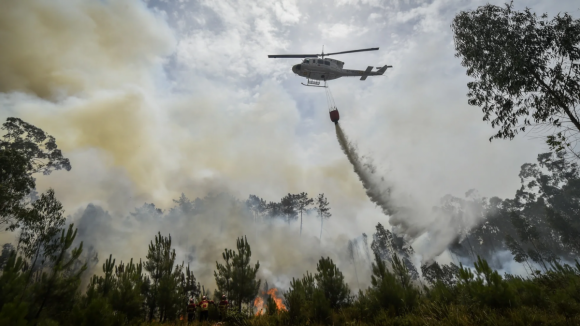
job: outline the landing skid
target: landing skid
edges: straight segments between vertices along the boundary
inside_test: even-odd
[[[308,84],[301,83],[302,85],[310,87],[318,87],[327,88],[326,81],[325,79],[324,84],[324,86],[320,86],[320,81],[315,80],[311,80],[309,79],[307,83]]]

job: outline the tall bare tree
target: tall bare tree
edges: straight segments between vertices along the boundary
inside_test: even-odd
[[[319,194],[316,200],[316,209],[318,216],[319,217],[321,221],[320,234],[320,241],[321,239],[323,227],[323,223],[324,219],[327,219],[331,217],[330,209],[328,201],[324,194],[322,193],[323,194]]]

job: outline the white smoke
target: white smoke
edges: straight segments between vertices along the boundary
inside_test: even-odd
[[[393,228],[394,232],[405,237],[406,240],[412,243],[419,239],[421,240],[416,243],[418,252],[426,262],[441,254],[451,242],[455,240],[461,232],[469,229],[477,224],[484,217],[474,209],[469,209],[462,214],[451,214],[454,212],[429,208],[429,203],[422,202],[409,195],[396,191],[394,184],[387,177],[378,175],[377,169],[372,163],[360,156],[355,145],[346,136],[338,122],[335,126],[338,141],[343,151],[352,165],[364,188],[369,199],[381,208],[384,214],[389,216],[389,223]]]
[[[331,257],[344,273],[347,281],[354,290],[366,286],[368,279],[368,262],[360,257],[351,258],[352,254],[348,249],[349,238],[345,236],[327,236],[322,244],[318,236],[320,224],[315,215],[303,215],[304,227],[301,236],[297,222],[288,223],[282,218],[271,218],[255,216],[249,211],[244,203],[224,193],[207,196],[191,202],[192,211],[183,211],[178,204],[170,210],[162,213],[150,204],[135,209],[133,213],[126,216],[112,216],[100,207],[92,204],[77,212],[70,220],[79,229],[77,242],[83,241],[85,247],[98,252],[101,261],[92,272],[99,272],[102,261],[112,253],[117,262],[122,261],[145,259],[150,241],[160,232],[162,236],[172,236],[172,247],[176,249],[178,263],[184,262],[190,265],[198,281],[207,288],[215,289],[213,272],[216,268],[216,261],[222,263],[222,253],[226,248],[235,250],[236,238],[247,237],[252,251],[252,265],[257,261],[261,262],[258,277],[271,285],[286,289],[292,277],[301,277],[306,271],[315,272],[318,260],[322,257]],[[362,244],[357,244],[357,252],[363,251]],[[353,263],[361,265],[353,267]]]

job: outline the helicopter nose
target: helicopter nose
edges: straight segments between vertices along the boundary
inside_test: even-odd
[[[296,64],[298,65],[294,65],[292,68],[292,71],[297,74],[299,74],[299,73],[301,69],[301,65],[300,64]]]

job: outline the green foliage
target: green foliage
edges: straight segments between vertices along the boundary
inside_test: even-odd
[[[475,264],[475,275],[471,270],[461,266],[459,272],[458,291],[468,299],[479,304],[488,306],[494,308],[504,308],[517,305],[516,294],[512,286],[507,282],[495,271],[491,269],[486,261],[478,257],[478,261]]]
[[[25,326],[29,324],[25,318],[28,312],[28,303],[8,303],[4,305],[0,311],[0,326]]]
[[[405,265],[402,263],[396,254],[393,257],[393,272],[389,271],[384,260],[382,260],[378,254],[375,254],[375,262],[372,266],[371,287],[364,292],[360,291],[359,296],[363,300],[358,302],[359,307],[363,302],[364,306],[358,309],[364,312],[363,318],[370,318],[382,310],[386,311],[390,316],[401,315],[410,311],[417,305],[419,298],[419,291],[415,287],[411,285],[411,276]]]
[[[470,212],[484,216],[484,222],[471,231],[458,228],[458,241],[451,246],[454,253],[466,252],[461,248],[467,242],[471,254],[482,253],[472,270],[463,266],[431,264],[422,266],[423,277],[430,285],[419,290],[414,267],[411,262],[412,249],[402,239],[379,224],[371,246],[375,254],[370,287],[352,296],[342,273],[330,258],[320,258],[315,274],[306,273],[301,279],[293,279],[284,297],[288,310],[278,311],[272,297],[266,297],[267,315],[253,317],[250,304],[256,296],[261,282],[255,278],[260,264],[250,265],[251,252],[246,237],[237,240],[237,251],[226,249],[223,254],[224,264],[216,263],[217,294],[227,294],[239,309],[230,309],[225,317],[226,324],[235,325],[427,325],[545,325],[580,324],[580,261],[573,267],[560,263],[578,258],[580,226],[578,218],[580,187],[579,168],[561,155],[540,154],[537,164],[524,164],[520,173],[522,187],[513,199],[493,199],[458,200],[449,196],[440,209],[448,212],[453,210],[454,218]],[[183,324],[176,319],[184,314],[188,298],[210,293],[198,284],[189,266],[176,264],[176,256],[170,237],[164,237],[159,233],[151,243],[144,263],[118,263],[111,255],[103,262],[102,271],[90,278],[85,294],[79,289],[81,277],[86,268],[80,261],[83,246],[72,247],[77,234],[72,224],[64,229],[64,212],[52,189],[27,203],[22,196],[31,196],[29,179],[0,180],[15,192],[0,199],[1,208],[20,197],[18,219],[21,230],[18,246],[5,245],[0,256],[0,325],[137,325],[144,321],[168,324]],[[507,248],[513,253],[516,261],[526,264],[530,271],[540,263],[544,272],[536,271],[529,277],[507,275],[503,277],[493,270],[494,262],[486,259]],[[255,219],[293,208],[295,215],[310,206],[307,194],[303,193],[272,206],[258,197],[250,198]],[[2,149],[0,159],[10,164],[15,176],[30,175],[25,157],[17,148]],[[181,214],[197,214],[204,210],[204,200],[191,201],[182,195],[168,215],[175,219]],[[150,220],[165,217],[163,212],[150,203],[132,213],[139,219]],[[326,198],[320,195],[323,210],[319,211],[321,221],[329,216]],[[353,262],[355,242],[349,241],[349,255]],[[218,317],[217,308],[210,306],[210,319]]]
[[[289,223],[293,220],[297,219],[298,215],[297,208],[298,206],[297,195],[292,194],[288,194],[281,199],[280,203],[281,211],[285,218],[288,223]]]
[[[70,249],[78,232],[75,228],[73,232],[73,224],[70,224],[66,234],[64,228],[61,232],[61,235],[55,245],[55,251],[48,258],[52,269],[48,273],[43,272],[35,290],[38,294],[36,303],[39,307],[35,315],[35,319],[40,318],[43,311],[46,310],[46,316],[59,316],[71,310],[74,304],[75,295],[80,284],[81,275],[86,269],[86,264],[78,268],[74,266],[82,252],[82,241],[78,247]]]
[[[405,241],[403,237],[395,234],[389,230],[385,229],[382,224],[378,223],[376,226],[376,232],[373,236],[373,240],[371,244],[371,248],[375,254],[378,254],[381,259],[393,264],[394,255],[398,257],[397,259],[402,259],[402,261],[405,265],[407,269],[411,274],[411,279],[417,279],[419,275],[415,267],[411,261],[411,258],[414,253],[413,248]]]
[[[71,167],[69,159],[63,157],[61,152],[57,147],[56,142],[54,137],[47,134],[41,129],[23,121],[18,118],[9,117],[3,125],[1,129],[6,131],[0,142],[0,150],[16,150],[26,158],[26,169],[29,174],[41,172],[46,175],[50,174],[54,170],[64,169],[70,171]]]
[[[329,257],[325,258],[321,257],[317,265],[317,273],[313,275],[307,272],[301,279],[293,279],[290,284],[290,289],[284,295],[285,303],[289,313],[290,320],[294,323],[300,324],[308,321],[329,322],[332,310],[345,306],[350,303],[350,290],[345,282],[342,273]]]
[[[6,262],[0,278],[0,296],[0,307],[2,307],[6,304],[13,302],[17,298],[23,295],[23,294],[27,280],[28,273],[24,273],[25,262],[22,257],[18,257],[15,251],[12,251],[9,256]]]
[[[434,284],[441,281],[445,286],[450,287],[456,284],[457,279],[459,272],[459,267],[452,263],[448,265],[440,265],[436,262],[432,262],[431,264],[425,264],[421,266],[422,275],[429,283]]]
[[[258,261],[252,268],[250,264],[251,256],[251,249],[246,237],[237,239],[237,252],[227,249],[221,254],[226,264],[221,264],[216,261],[216,270],[214,274],[219,293],[225,293],[227,297],[232,300],[232,304],[237,305],[238,311],[241,311],[242,303],[250,304],[255,298],[258,292],[261,282],[256,276],[260,265]]]
[[[132,258],[129,263],[125,265],[121,261],[120,265],[115,267],[115,285],[111,294],[110,299],[111,305],[114,311],[116,311],[121,321],[126,324],[142,319],[143,313],[143,286],[144,282],[143,267],[142,263],[134,264]]]
[[[527,271],[531,273],[540,268],[546,271],[552,263],[562,260],[571,261],[580,257],[580,219],[578,213],[580,209],[580,170],[577,164],[565,158],[563,154],[544,153],[538,155],[537,164],[523,164],[520,171],[521,188],[517,190],[513,199],[502,200],[496,197],[487,200],[483,199],[477,211],[482,220],[479,225],[465,232],[458,232],[458,238],[463,239],[451,245],[450,250],[456,255],[468,258],[478,255],[489,262],[493,268],[501,268],[501,263],[497,258],[500,251],[508,250],[514,255],[514,260],[523,264]],[[468,209],[462,201],[459,213],[464,214]]]
[[[344,277],[342,273],[329,257],[325,258],[321,257],[317,265],[317,273],[313,276],[316,280],[317,289],[321,291],[328,302],[331,308],[337,308],[348,303],[350,292],[348,286],[344,281]]]
[[[46,194],[42,194],[40,198],[32,204],[32,208],[22,215],[20,226],[19,246],[20,250],[27,259],[31,260],[31,270],[41,268],[36,265],[39,258],[41,258],[41,265],[43,265],[46,259],[55,253],[63,243],[58,242],[58,236],[65,222],[64,211],[61,204],[56,198],[53,190],[49,189]]]
[[[242,310],[229,309],[226,314],[225,321],[227,325],[238,326],[248,326],[251,324],[250,321],[250,317],[252,314],[251,308],[247,308]]]
[[[27,195],[35,188],[35,180],[28,172],[26,168],[27,161],[25,156],[13,149],[0,149],[0,224],[7,224],[8,228],[12,229],[17,228],[18,218],[25,209],[22,202]]]
[[[99,317],[106,324],[117,325],[135,324],[144,319],[164,322],[177,320],[178,316],[186,316],[186,306],[189,298],[199,294],[200,287],[188,266],[180,265],[175,265],[175,252],[171,247],[171,237],[164,237],[159,233],[150,244],[146,263],[134,263],[132,259],[126,264],[122,262],[117,266],[111,255],[102,266],[103,275],[91,278],[85,295],[80,302],[77,322],[88,323],[93,321],[83,321],[84,316],[103,308],[103,315]],[[149,273],[149,276],[144,275],[144,271]]]
[[[267,299],[266,304],[267,313],[268,315],[272,315],[278,312],[277,304],[276,303],[270,294]]]
[[[27,213],[25,197],[34,192],[35,181],[31,174],[41,172],[46,175],[50,174],[53,170],[65,169],[70,171],[71,167],[69,160],[63,157],[61,152],[57,147],[55,139],[40,129],[17,118],[9,117],[3,125],[1,129],[6,132],[0,139],[0,224],[6,224],[9,229],[13,230],[19,227],[21,215]]]
[[[308,319],[312,318],[312,304],[315,287],[315,281],[313,275],[306,272],[302,279],[292,279],[289,290],[284,294],[285,304],[288,310],[290,319],[292,323],[297,324],[305,323]]]
[[[548,143],[554,150],[571,149],[568,145],[570,136],[574,137],[580,130],[580,126],[575,109],[580,100],[577,96],[580,91],[580,65],[576,64],[580,57],[580,20],[575,20],[567,13],[559,14],[550,21],[545,13],[540,18],[528,8],[523,11],[515,11],[512,4],[500,7],[488,4],[471,11],[459,13],[454,19],[451,27],[454,33],[456,56],[462,58],[462,65],[467,67],[467,74],[475,78],[474,82],[468,83],[469,91],[469,104],[480,106],[484,114],[484,121],[490,121],[493,127],[499,127],[498,133],[490,138],[513,138],[516,134],[532,124],[542,124],[550,126],[560,131],[556,137],[551,137]]]
[[[155,242],[151,241],[146,261],[143,266],[144,270],[149,273],[149,277],[143,285],[148,313],[148,320],[151,321],[155,316],[162,322],[176,320],[179,313],[184,314],[189,292],[196,290],[191,288],[195,283],[195,279],[187,267],[187,278],[183,272],[184,264],[175,266],[175,259],[176,255],[175,250],[171,248],[171,236],[165,238],[159,233],[155,238]]]
[[[83,310],[82,317],[82,324],[80,325],[87,326],[116,325],[120,325],[120,323],[116,323],[115,316],[112,308],[108,300],[104,297],[99,297],[90,301],[87,307]]]

